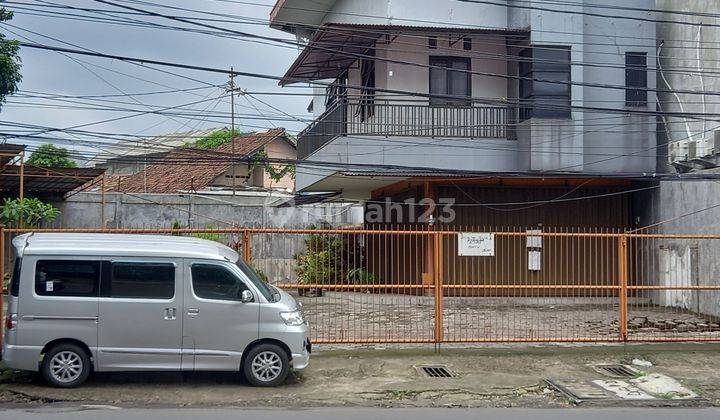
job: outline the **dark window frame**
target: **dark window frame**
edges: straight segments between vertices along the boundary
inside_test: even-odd
[[[463,41],[463,50],[468,51],[472,51],[473,42],[471,37],[464,37],[462,41]]]
[[[208,300],[225,301],[234,302],[241,301],[240,293],[244,290],[252,290],[245,281],[228,267],[222,264],[206,262],[194,262],[190,265],[191,285],[192,291],[195,297]],[[195,267],[211,267],[217,269],[223,270],[231,275],[236,281],[241,283],[244,287],[244,289],[239,289],[234,297],[218,297],[203,295],[205,292],[199,293],[195,283],[196,279],[194,271]]]
[[[437,49],[438,47],[438,37],[436,36],[428,36],[428,48],[431,49]]]
[[[175,298],[177,277],[176,276],[176,269],[177,265],[173,262],[163,261],[143,261],[121,260],[104,261],[102,269],[102,278],[100,296],[115,299],[128,299],[151,300],[171,300]],[[126,294],[122,295],[118,295],[114,287],[115,275],[115,268],[123,265],[162,266],[171,270],[169,271],[172,283],[172,295],[154,296],[136,294],[132,295]]]
[[[14,264],[10,285],[9,292],[11,296],[18,297],[19,295],[19,290],[22,262],[22,257],[16,257]]]
[[[326,93],[325,108],[326,110],[330,108],[337,103],[341,103],[346,102],[347,98],[348,84],[348,74],[346,70],[344,73],[337,77],[335,81],[331,85],[326,88]]]
[[[35,269],[33,285],[34,291],[37,296],[63,298],[96,298],[99,296],[101,277],[101,260],[85,260],[49,258],[51,259],[38,259],[35,263]],[[40,277],[44,271],[43,265],[61,264],[79,266],[81,265],[94,266],[95,276],[91,289],[83,293],[71,292],[63,292],[63,288],[67,282],[46,278],[41,280]],[[48,291],[48,282],[52,282],[52,290]],[[78,273],[77,270],[67,272]],[[74,279],[79,281],[79,278]]]
[[[472,67],[472,61],[470,57],[456,56],[430,56],[429,59],[428,83],[429,81],[428,89],[430,96],[429,101],[431,106],[453,106],[464,107],[471,106],[472,86],[472,79],[471,75]],[[465,92],[456,95],[453,91],[452,78],[448,76],[453,72],[462,73],[466,76]],[[433,75],[439,71],[444,71],[445,87],[443,92],[433,92]],[[465,69],[460,70],[453,70],[452,64],[461,62],[465,64]],[[453,97],[435,97],[434,95],[455,96]],[[437,67],[445,67],[442,69]]]
[[[520,121],[531,118],[568,119],[572,116],[571,110],[572,92],[571,86],[572,76],[571,56],[572,52],[570,46],[547,45],[534,45],[520,51],[521,59],[518,64],[518,72],[519,80],[518,95],[520,102]],[[552,55],[561,55],[565,55],[565,59],[559,60]],[[543,104],[550,105],[546,108],[534,106]]]
[[[648,77],[647,52],[625,52],[625,105],[628,107],[646,107],[648,104],[648,96],[647,92],[648,86]]]
[[[375,50],[375,46],[365,51],[366,58],[362,58],[360,61],[361,92],[359,102],[359,106],[355,115],[360,117],[360,121],[364,122],[375,115],[375,99],[376,77]]]

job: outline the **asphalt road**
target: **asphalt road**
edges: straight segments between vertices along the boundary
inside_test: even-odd
[[[82,420],[86,419],[121,420],[134,419],[151,420],[214,419],[223,420],[236,419],[281,420],[285,419],[300,420],[365,420],[369,419],[378,420],[391,419],[434,420],[452,417],[453,420],[476,419],[501,420],[560,420],[571,419],[594,420],[645,420],[708,419],[717,420],[720,416],[720,408],[704,409],[612,408],[588,409],[581,408],[563,409],[433,409],[427,408],[409,409],[357,408],[285,409],[275,409],[263,410],[242,408],[172,409],[153,408],[149,409],[113,409],[86,406],[74,407],[38,407],[34,408],[12,409],[0,409],[0,419],[27,420]]]

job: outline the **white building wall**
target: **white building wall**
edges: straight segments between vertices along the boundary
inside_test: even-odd
[[[507,29],[507,7],[501,6],[445,0],[338,0],[332,9],[323,19],[324,23],[368,24],[449,27],[465,27]]]
[[[590,5],[615,5],[651,9],[655,7],[655,0],[589,0],[578,7],[545,2],[507,1],[512,5],[558,10],[539,10],[520,7],[510,8],[445,0],[405,0],[387,1],[339,0],[325,17],[324,22],[362,24],[392,24],[397,25],[481,28],[529,29],[531,46],[558,45],[571,46],[572,76],[571,98],[573,109],[570,119],[534,119],[518,124],[517,141],[510,141],[514,156],[507,155],[504,149],[501,160],[483,150],[494,161],[487,165],[474,154],[459,165],[473,170],[514,168],[520,171],[564,171],[584,173],[632,173],[656,171],[655,117],[651,115],[638,115],[625,107],[625,51],[646,52],[648,57],[648,87],[653,88],[656,84],[653,62],[655,54],[655,22],[591,16],[595,13],[652,19],[652,12],[614,11],[610,9],[599,9]],[[430,55],[473,55],[472,71],[511,75],[510,78],[472,75],[473,97],[512,100],[517,98],[517,65],[510,61],[489,58],[508,54],[505,45],[492,35],[473,35],[473,52],[462,51],[462,42],[457,42],[450,52],[447,37],[440,36],[437,50],[429,50],[425,36],[406,35],[397,38],[389,45],[379,45],[378,58],[414,62],[427,66]],[[376,64],[376,87],[383,89],[428,93],[428,68],[381,61]],[[350,85],[360,85],[358,63],[350,68]],[[413,159],[407,154],[395,157],[392,164],[409,166]],[[655,111],[655,92],[648,92],[648,105],[640,110]],[[307,183],[298,175],[298,188]],[[432,163],[425,161],[425,166],[436,166],[434,159]],[[447,150],[438,149],[439,154],[449,154]],[[438,139],[428,138],[428,142],[438,143]],[[510,54],[517,54],[520,49],[512,49]],[[487,139],[481,139],[483,145],[489,144]],[[449,159],[457,169],[459,163]],[[391,148],[393,137],[386,142]],[[432,30],[418,35],[431,35]],[[600,84],[596,88],[585,84]],[[610,90],[607,85],[619,87]]]
[[[658,79],[658,88],[662,90],[720,92],[720,78],[711,74],[720,72],[720,51],[717,47],[717,42],[720,37],[720,19],[710,16],[689,16],[679,15],[672,12],[681,11],[703,14],[720,14],[720,2],[704,0],[657,0],[657,8],[667,12],[659,14],[659,19],[667,21],[684,21],[704,24],[703,26],[666,23],[658,23],[657,28],[658,41],[664,41],[660,56],[665,80]],[[686,160],[690,152],[690,144],[694,142],[698,157],[720,153],[720,144],[716,145],[714,139],[715,131],[720,129],[720,122],[711,117],[706,121],[674,117],[669,117],[660,137],[660,144],[670,143],[663,164]],[[664,111],[669,112],[704,113],[715,114],[720,113],[720,98],[716,95],[703,95],[683,93],[659,92],[659,98]]]

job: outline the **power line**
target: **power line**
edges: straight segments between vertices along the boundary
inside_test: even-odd
[[[19,42],[22,47],[64,52],[97,57],[132,62],[140,62],[148,64],[181,68],[191,70],[214,73],[240,76],[279,81],[282,77],[256,73],[214,68],[210,67],[168,62],[159,60],[136,58],[124,56],[92,52],[25,42]],[[662,115],[698,119],[705,117],[718,117],[720,114],[710,113],[692,113],[664,112],[635,109],[606,108],[602,107],[570,105],[569,108],[581,110],[610,113],[627,114],[650,115],[655,116]],[[410,96],[429,98],[435,98],[458,99],[451,95],[427,94],[417,92],[367,87],[368,90],[399,94]],[[474,98],[468,98],[476,102],[508,104],[508,102],[495,99],[488,99],[478,100]],[[550,106],[536,103],[535,108],[540,109],[556,109]],[[314,82],[317,86],[332,86],[334,83]],[[361,87],[348,85],[349,89],[364,89]],[[720,92],[715,92],[714,95],[720,95]]]
[[[92,0],[96,2],[120,8],[144,13],[149,16],[158,17],[189,24],[224,31],[248,38],[259,39],[290,45],[296,45],[300,43],[278,38],[265,36],[193,21],[188,19],[163,14],[139,8],[128,6],[105,0]],[[562,81],[510,75],[468,70],[454,69],[454,71],[471,75],[488,76],[507,79],[520,80],[574,86],[592,87],[627,91],[627,86],[605,84],[601,83]],[[408,65],[431,69],[435,68],[443,71],[445,67],[387,58],[379,58],[372,55],[341,51],[315,44],[312,48],[358,59],[368,59],[390,63]],[[720,96],[720,92],[700,92],[696,91],[664,90],[645,87],[636,89],[641,91],[671,93],[670,92],[689,94],[715,95]],[[146,4],[147,2],[136,2],[132,2]]]

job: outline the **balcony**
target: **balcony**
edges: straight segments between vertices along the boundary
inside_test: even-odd
[[[384,136],[438,138],[472,138],[515,139],[516,108],[511,107],[487,106],[430,105],[426,103],[375,100],[373,105],[363,104],[356,100],[336,103],[298,135],[298,158],[304,159],[336,137],[343,136]]]

